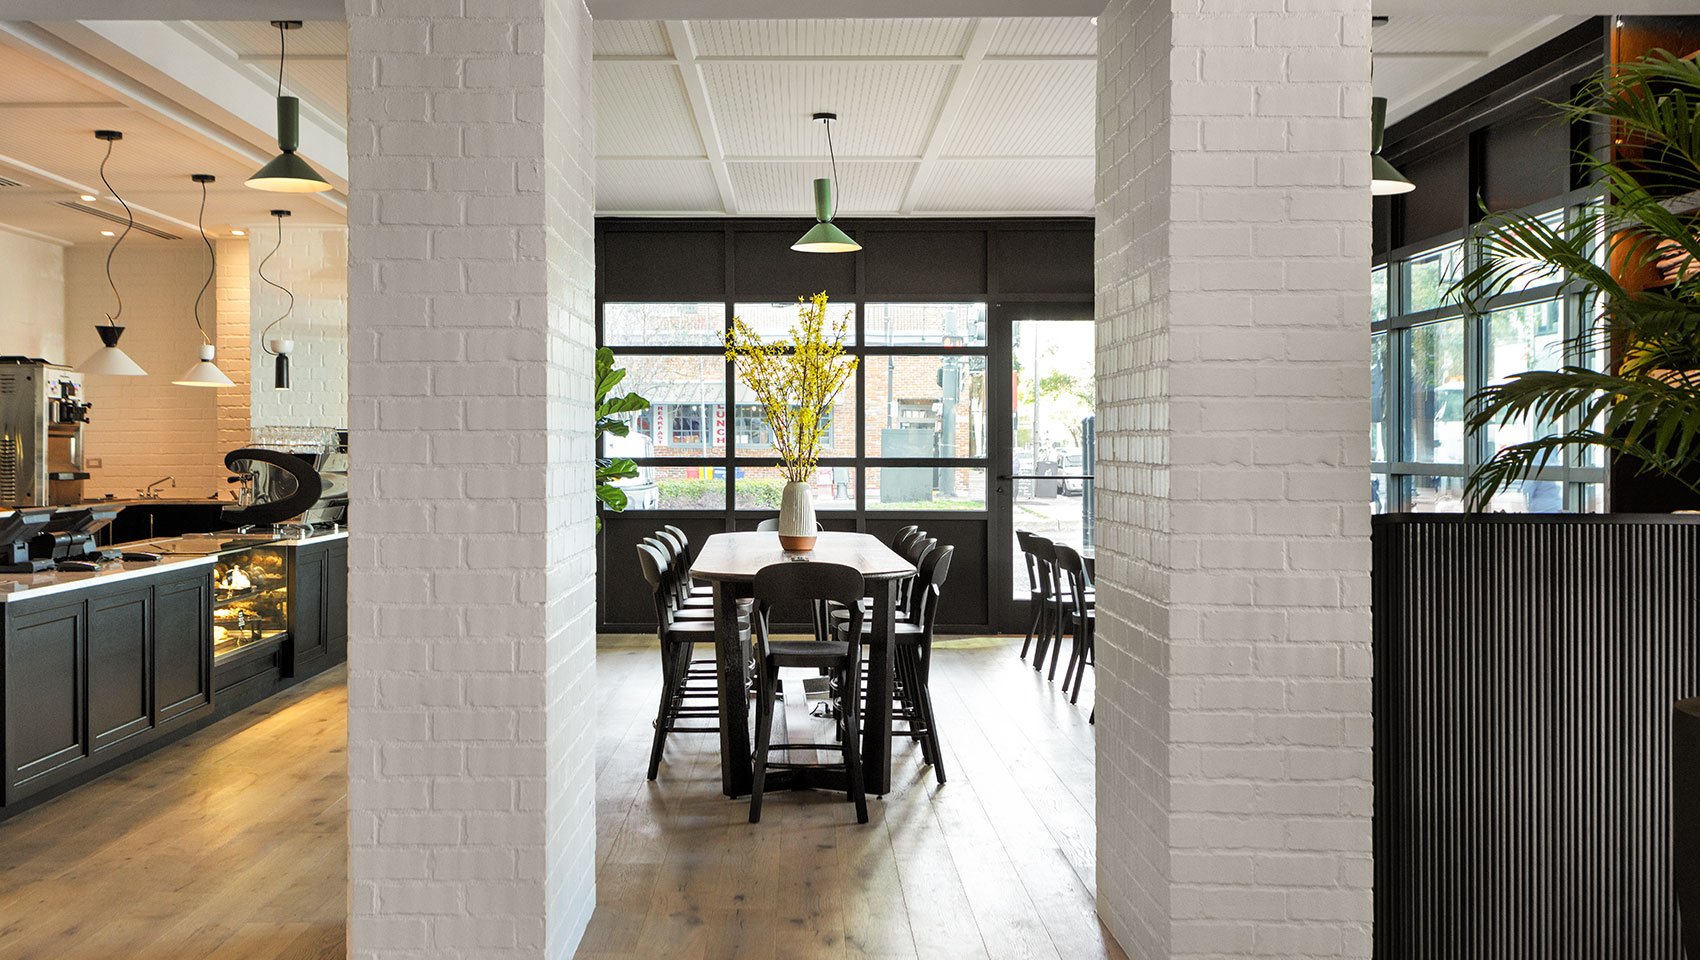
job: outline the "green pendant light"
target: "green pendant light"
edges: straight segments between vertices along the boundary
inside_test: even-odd
[[[1373,196],[1395,195],[1413,191],[1416,186],[1381,155],[1385,131],[1386,98],[1374,97],[1372,101],[1372,142],[1371,163],[1372,167],[1371,192]]]
[[[291,290],[266,276],[265,267],[281,248],[283,218],[290,216],[292,211],[279,209],[270,211],[277,223],[277,239],[272,250],[260,262],[257,272],[261,280],[282,292],[287,298],[287,305],[283,314],[264,328],[259,339],[263,351],[274,358],[274,370],[273,389],[284,390],[290,388],[290,355],[294,347],[293,341],[282,337],[274,338],[270,335],[274,328],[292,315],[295,298]]]
[[[285,55],[285,38],[288,30],[301,28],[302,21],[271,21],[280,31],[280,52],[277,100],[278,155],[255,172],[246,182],[249,187],[270,192],[297,193],[312,193],[330,190],[332,186],[303,159],[296,154],[299,144],[299,98],[282,95]]]
[[[838,118],[832,113],[815,113],[812,118],[826,127],[833,178],[818,178],[813,181],[816,224],[790,248],[795,251],[811,253],[849,253],[863,248],[832,222],[836,209],[834,199],[834,182],[836,178],[836,161],[831,139],[831,124]]]

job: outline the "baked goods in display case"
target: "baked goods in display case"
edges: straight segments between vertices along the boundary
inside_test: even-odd
[[[287,576],[283,550],[273,546],[258,546],[225,554],[218,560],[214,573],[214,607],[213,624],[215,660],[225,658],[239,651],[280,640],[287,629]]]

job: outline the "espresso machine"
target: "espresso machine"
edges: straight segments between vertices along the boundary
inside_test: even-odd
[[[82,375],[70,368],[27,357],[0,356],[0,505],[27,506],[76,504],[84,499],[84,482],[89,476],[84,467],[84,430],[88,422],[89,403],[83,399]]]

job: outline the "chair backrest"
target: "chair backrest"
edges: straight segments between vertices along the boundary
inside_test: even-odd
[[[1060,585],[1056,567],[1056,554],[1054,542],[1047,538],[1034,534],[1029,536],[1028,541],[1035,564],[1037,574],[1038,588],[1044,600],[1049,601],[1060,600]]]
[[[947,577],[954,552],[954,545],[940,545],[928,553],[921,566],[916,580],[915,593],[918,599],[912,602],[914,613],[911,621],[922,628],[924,642],[930,643],[942,591],[942,586]]]
[[[670,535],[666,535],[661,531],[657,531],[655,535],[641,539],[639,544],[649,546],[659,552],[664,561],[662,572],[664,583],[672,597],[671,606],[675,608],[681,605],[688,596],[689,586],[679,574],[683,568],[679,561],[679,548]]]
[[[674,525],[663,525],[662,530],[671,534],[678,543],[681,549],[679,556],[682,566],[688,570],[693,559],[693,552],[688,537],[682,529]]]
[[[636,544],[639,561],[645,579],[651,586],[657,620],[658,636],[662,636],[672,625],[673,594],[668,571],[669,563],[664,549],[646,542]]]
[[[779,518],[775,517],[771,517],[763,520],[758,523],[757,532],[777,532],[779,528]],[[825,529],[817,518],[816,525],[817,532]]]
[[[898,529],[888,544],[895,552],[901,553],[902,546],[906,541],[908,537],[919,530],[918,525],[908,525]]]
[[[844,606],[849,612],[848,634],[852,658],[859,657],[859,647],[864,614],[860,601],[867,591],[864,579],[859,571],[847,565],[829,563],[788,561],[769,565],[758,571],[752,586],[752,593],[756,603],[756,614],[762,627],[758,632],[763,655],[766,655],[768,612],[774,602],[795,600],[812,601],[834,601]]]
[[[1039,593],[1038,575],[1031,542],[1034,535],[1028,531],[1016,530],[1015,534],[1017,543],[1023,554],[1023,558],[1029,581],[1030,593]]]
[[[938,546],[938,541],[921,532],[919,536],[911,539],[904,554],[905,558],[919,570],[927,557]],[[899,612],[906,616],[916,611],[912,600],[918,578],[906,578],[898,587],[896,605]]]
[[[1087,578],[1082,558],[1077,551],[1066,545],[1056,543],[1053,547],[1056,565],[1062,573],[1064,582],[1061,586],[1071,594],[1077,613],[1087,610],[1086,599]]]

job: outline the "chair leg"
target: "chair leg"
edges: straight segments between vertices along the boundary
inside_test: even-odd
[[[1080,689],[1083,684],[1083,677],[1087,663],[1092,660],[1095,630],[1081,617],[1081,626],[1079,630],[1083,637],[1080,647],[1080,659],[1079,672],[1075,679],[1075,685],[1070,700],[1071,704],[1077,703]]]
[[[929,677],[930,670],[926,664],[921,663],[917,651],[915,671],[918,681],[918,690],[915,695],[916,710],[923,716],[926,733],[923,741],[923,745],[930,745],[931,763],[938,784],[943,785],[946,781],[946,777],[935,714],[930,692]]]
[[[1020,654],[1020,659],[1025,660],[1028,654],[1030,646],[1033,642],[1039,630],[1044,611],[1043,604],[1036,602],[1032,602],[1034,612]]]
[[[1050,668],[1047,676],[1048,680],[1055,681],[1055,670],[1058,663],[1063,635],[1063,619],[1060,608],[1053,612],[1053,620],[1055,632],[1055,641],[1052,647]]]
[[[663,648],[662,656],[663,678],[657,713],[654,723],[655,730],[647,774],[647,779],[653,781],[657,778],[659,765],[667,732],[671,725],[672,705],[674,694],[674,683],[675,659],[671,650]]]
[[[1051,631],[1051,618],[1049,604],[1043,602],[1039,605],[1037,643],[1033,666],[1035,672],[1042,672],[1045,656],[1050,643]]]
[[[860,750],[859,723],[859,664],[853,664],[846,674],[844,706],[843,711],[848,717],[844,747],[849,798],[856,806],[858,823],[869,823]]]
[[[1069,692],[1070,685],[1075,679],[1075,672],[1082,659],[1081,633],[1077,617],[1072,628],[1072,640],[1070,652],[1065,669],[1062,688],[1065,693]]]
[[[753,761],[753,775],[749,814],[749,823],[759,823],[762,804],[774,706],[774,698],[769,695],[772,679],[768,675],[764,664],[757,700],[757,722],[755,734],[755,751]]]

